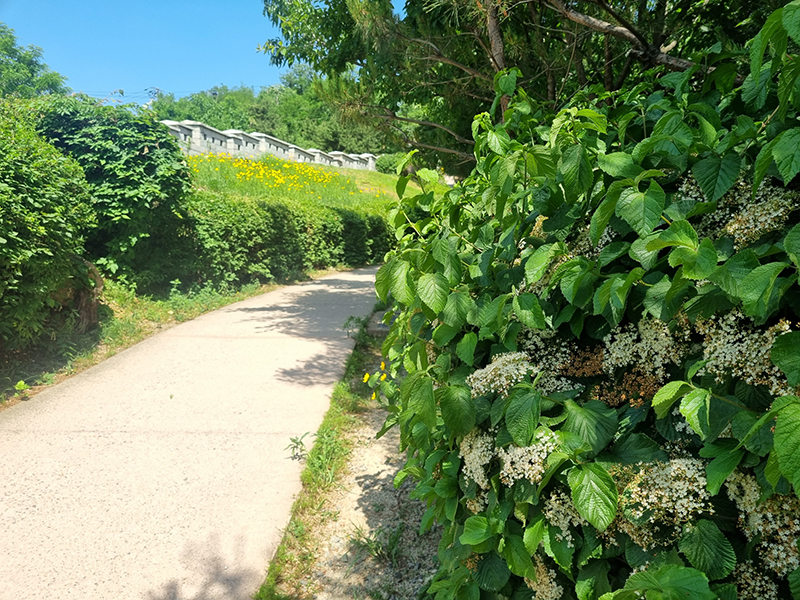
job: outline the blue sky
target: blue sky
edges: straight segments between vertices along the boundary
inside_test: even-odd
[[[153,87],[182,96],[222,84],[232,87],[244,84],[257,88],[279,83],[280,70],[271,65],[267,56],[256,52],[257,44],[280,35],[263,13],[263,4],[260,0],[0,0],[0,20],[15,30],[18,44],[39,46],[43,51],[45,64],[66,77],[69,88],[103,98],[118,89],[124,90],[124,100],[144,103],[148,98],[146,90]]]

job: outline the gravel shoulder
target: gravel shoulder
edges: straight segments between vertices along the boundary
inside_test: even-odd
[[[414,483],[409,479],[397,490],[392,481],[405,460],[400,452],[398,431],[393,429],[380,439],[375,439],[375,434],[380,428],[387,413],[377,407],[362,412],[360,427],[351,434],[354,442],[348,471],[337,488],[330,493],[325,509],[329,517],[320,526],[316,535],[318,542],[316,564],[304,586],[311,596],[320,600],[350,600],[354,599],[401,600],[416,598],[421,589],[437,571],[436,550],[440,533],[437,527],[420,536],[418,527],[425,508],[424,503],[408,498]]]

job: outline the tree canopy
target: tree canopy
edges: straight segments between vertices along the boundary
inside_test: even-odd
[[[493,106],[496,73],[516,66],[523,76],[519,83],[533,97],[554,110],[582,89],[613,91],[636,84],[652,66],[684,71],[704,59],[696,53],[719,42],[723,51],[740,53],[745,42],[757,32],[771,11],[786,3],[778,0],[641,0],[625,2],[614,0],[524,0],[520,2],[465,0],[406,0],[403,14],[397,14],[389,0],[264,0],[265,12],[280,29],[282,38],[269,40],[261,47],[277,65],[305,62],[331,77],[356,72],[355,85],[343,86],[338,101],[341,106],[374,122],[385,122],[392,127],[404,118],[417,123],[413,137],[402,131],[398,134],[412,145],[444,151],[457,160],[472,160],[471,116]],[[716,75],[732,86],[737,73],[729,68]]]
[[[24,98],[30,98],[46,94],[61,94],[68,93],[69,89],[64,85],[65,77],[49,69],[42,59],[43,53],[41,48],[31,45],[25,47],[18,45],[14,31],[4,23],[0,22],[0,96],[8,96],[13,95]]]

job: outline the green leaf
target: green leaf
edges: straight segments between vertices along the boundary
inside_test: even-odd
[[[635,188],[627,188],[622,191],[616,206],[615,213],[624,220],[642,237],[648,235],[661,221],[661,214],[664,208],[666,196],[662,188],[656,181],[652,180],[646,192],[642,193]]]
[[[656,592],[645,596],[654,600],[716,600],[716,595],[710,590],[707,576],[695,569],[672,564],[668,564],[656,570],[652,569],[633,574],[625,583],[625,589],[647,592]]]
[[[550,524],[546,529],[543,539],[545,552],[561,567],[566,571],[570,573],[572,566],[572,561],[575,551],[574,545],[567,540],[563,534],[561,529]]]
[[[532,329],[544,329],[546,325],[543,311],[535,294],[529,293],[523,293],[514,297],[513,304],[514,313],[523,324]]]
[[[473,515],[466,519],[464,526],[464,531],[459,538],[460,543],[466,545],[478,545],[491,538],[494,534],[487,518],[482,516]]]
[[[615,410],[596,400],[592,400],[581,406],[572,400],[566,400],[565,407],[567,418],[562,429],[567,432],[576,434],[583,438],[591,447],[595,453],[600,452],[612,440],[617,428],[617,415]]]
[[[784,249],[789,257],[796,266],[800,267],[800,225],[795,225],[787,234],[783,241]]]
[[[783,408],[778,414],[777,422],[775,426],[774,445],[781,473],[793,484],[796,493],[800,493],[800,404],[793,403]]]
[[[471,332],[464,335],[464,336],[458,343],[456,347],[456,354],[458,358],[468,365],[472,366],[474,361],[474,353],[478,339],[476,333]]]
[[[627,185],[619,181],[615,181],[609,187],[604,199],[592,215],[590,222],[590,239],[595,247],[598,243],[600,238],[605,231],[611,218],[615,212],[620,195]]]
[[[716,284],[724,291],[728,294],[736,298],[741,298],[741,286],[748,274],[760,266],[756,256],[750,249],[746,249],[731,257],[723,264],[718,266],[708,277],[710,281]]]
[[[722,157],[712,156],[699,161],[692,167],[692,172],[700,187],[707,199],[713,202],[718,200],[732,187],[739,175],[741,159],[737,153],[729,152]]]
[[[597,158],[597,164],[600,169],[611,176],[619,179],[628,178],[632,179],[638,176],[644,169],[634,162],[630,154],[623,152],[617,152],[606,155],[600,154]]]
[[[482,556],[474,576],[475,581],[481,589],[492,592],[498,592],[505,586],[511,576],[511,572],[508,567],[505,560],[495,552],[491,552]]]
[[[593,561],[579,571],[575,584],[575,590],[578,600],[596,600],[604,594],[611,591],[611,587],[608,580],[609,565],[607,561],[602,560],[600,561]]]
[[[590,523],[599,531],[605,530],[613,520],[617,512],[618,494],[616,486],[610,474],[599,463],[589,463],[574,467],[568,474],[568,482],[572,492],[572,500],[580,515]]]
[[[656,393],[652,401],[652,407],[658,418],[662,418],[667,415],[675,401],[687,394],[692,388],[687,382],[675,380],[668,383],[660,389]]]
[[[790,386],[794,387],[800,384],[800,331],[796,331],[783,334],[777,337],[774,342],[771,351],[771,358],[773,363],[780,368],[786,376]]]
[[[669,254],[669,263],[672,267],[683,266],[683,276],[689,279],[698,280],[704,279],[711,275],[717,265],[718,257],[717,252],[711,239],[705,237],[696,251],[690,248],[684,247],[677,247]]]
[[[376,281],[375,285],[376,291],[380,300],[385,303],[387,302],[391,284],[391,273],[394,266],[394,259],[381,266],[376,274]]]
[[[593,176],[591,164],[589,162],[586,152],[581,144],[574,144],[567,148],[564,152],[562,156],[560,167],[563,174],[565,189],[573,196],[573,200],[588,190],[593,181]]]
[[[525,547],[530,556],[534,555],[538,550],[543,538],[546,521],[542,515],[537,515],[525,529],[523,536]]]
[[[741,283],[740,290],[743,303],[743,309],[746,315],[752,317],[765,317],[776,279],[781,272],[791,264],[779,262],[763,265],[750,272]]]
[[[775,146],[778,140],[777,138],[763,146],[756,158],[753,178],[752,193],[754,199],[758,189],[774,159],[773,152]]]
[[[468,294],[457,292],[452,292],[448,297],[444,308],[442,312],[442,321],[449,326],[459,329],[464,325],[467,316],[473,308],[475,304]]]
[[[433,330],[433,341],[438,347],[443,348],[459,333],[459,329],[452,327],[445,323],[441,323]]]
[[[474,428],[476,419],[476,407],[468,387],[457,385],[444,385],[435,390],[435,397],[440,407],[444,422],[455,434],[467,434]]]
[[[530,446],[539,421],[541,396],[537,390],[527,387],[514,389],[511,395],[511,399],[506,410],[505,417],[506,426],[516,445],[521,447]]]
[[[407,262],[400,260],[396,260],[390,272],[389,279],[390,289],[395,298],[404,305],[409,306],[414,302],[414,294],[412,284],[410,279],[411,265]]]
[[[677,246],[685,247],[697,251],[699,243],[697,234],[689,222],[685,220],[674,220],[667,229],[660,233],[656,238],[649,241],[645,246],[648,251],[661,249],[666,247]]]
[[[704,440],[713,440],[724,430],[732,417],[739,409],[711,394],[708,390],[696,388],[684,396],[679,410],[694,431]]]
[[[789,574],[787,578],[792,596],[793,600],[800,600],[800,568],[793,571]]]
[[[526,282],[531,285],[539,281],[546,271],[553,257],[561,253],[565,253],[566,249],[562,243],[555,243],[542,245],[532,253],[526,260],[524,265]]]
[[[417,285],[417,290],[421,299],[430,309],[436,313],[441,312],[444,308],[448,298],[449,290],[449,283],[445,277],[438,273],[433,274],[428,273],[421,276]]]
[[[419,418],[427,427],[431,432],[435,429],[437,417],[436,416],[436,405],[433,384],[433,379],[429,376],[423,374],[416,379],[410,391],[408,399],[408,410]]]
[[[782,23],[784,28],[795,43],[800,44],[800,3],[795,1],[788,4],[783,8]]]
[[[522,537],[518,535],[507,535],[503,538],[505,543],[502,553],[511,572],[516,575],[522,577],[535,578],[535,569]]]
[[[800,171],[800,128],[795,128],[782,133],[776,143],[773,149],[773,154],[779,172],[786,186]]]
[[[734,569],[737,563],[736,556],[730,543],[719,529],[716,524],[711,521],[703,519],[698,521],[694,526],[688,524],[679,543],[680,551],[686,556],[692,566],[704,573],[711,580],[726,578]]]
[[[722,448],[725,450],[718,453],[706,467],[707,489],[712,496],[716,495],[725,481],[740,463],[745,453],[744,449],[735,449],[735,443],[729,444],[722,444],[722,439],[716,443],[709,446],[714,447]],[[707,452],[708,446],[701,451],[701,456],[708,457],[712,456]]]
[[[598,258],[598,261],[601,267],[609,264],[628,252],[631,246],[630,242],[612,242],[603,248]]]
[[[636,433],[627,437],[623,440],[614,444],[609,451],[618,462],[625,465],[632,465],[640,462],[665,461],[669,458],[656,442],[646,435],[641,433]]]

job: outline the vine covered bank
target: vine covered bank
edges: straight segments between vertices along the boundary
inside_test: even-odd
[[[471,177],[440,199],[428,193],[402,198],[392,217],[400,244],[377,275],[380,298],[393,300],[394,320],[383,350],[391,360],[391,379],[369,378],[392,411],[385,427],[398,426],[409,459],[397,479],[416,478],[416,496],[429,504],[423,528],[439,520],[445,527],[439,550],[441,569],[426,591],[438,600],[492,598],[581,599],[800,599],[800,453],[800,327],[799,320],[800,216],[796,175],[800,172],[799,1],[776,11],[746,50],[716,44],[693,70],[654,78],[620,94],[583,96],[551,118],[516,85],[517,71],[498,74],[495,92],[511,97],[501,125],[483,113],[474,120],[477,166]]]

